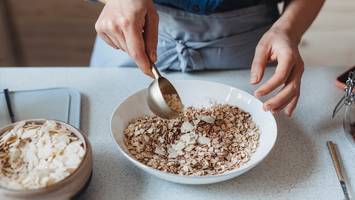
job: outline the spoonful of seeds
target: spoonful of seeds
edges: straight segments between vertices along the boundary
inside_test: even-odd
[[[148,90],[148,95],[147,99],[148,105],[151,111],[158,116],[162,118],[169,119],[175,118],[181,113],[183,109],[183,105],[179,96],[176,90],[169,80],[163,77],[158,70],[155,64],[152,62],[152,71],[154,75],[154,81],[149,85]]]

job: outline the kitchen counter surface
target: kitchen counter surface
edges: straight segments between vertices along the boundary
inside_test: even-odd
[[[125,199],[129,200],[190,199],[198,200],[221,199],[226,200],[233,199],[284,199],[339,200],[344,198],[326,146],[326,140],[332,140],[337,143],[345,166],[351,190],[355,189],[355,150],[345,138],[342,127],[342,114],[339,114],[335,120],[331,120],[332,109],[342,95],[342,91],[336,88],[333,83],[337,75],[343,72],[347,68],[337,67],[332,68],[312,67],[306,69],[303,80],[300,101],[293,117],[289,119],[283,114],[276,116],[278,125],[278,139],[274,148],[268,157],[260,164],[246,173],[229,181],[209,185],[193,186],[170,183],[146,174],[128,162],[119,152],[110,134],[110,117],[116,106],[132,93],[148,86],[150,79],[146,77],[136,69],[130,68],[108,68],[102,69],[94,68],[0,68],[0,88],[8,88],[12,90],[34,89],[56,87],[68,87],[78,90],[82,95],[82,114],[81,129],[88,134],[93,148],[94,164],[94,171],[91,183],[80,199],[88,200]],[[170,79],[200,79],[220,82],[234,86],[252,93],[255,88],[248,83],[249,75],[249,70],[242,71],[208,72],[184,74],[180,73],[169,73],[165,75]],[[266,77],[270,76],[274,69],[270,67],[266,73]]]

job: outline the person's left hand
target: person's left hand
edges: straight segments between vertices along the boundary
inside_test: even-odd
[[[304,63],[300,55],[298,48],[299,40],[294,40],[291,35],[291,34],[283,30],[275,28],[272,28],[264,34],[256,48],[255,54],[251,69],[251,76],[250,81],[253,85],[259,83],[262,79],[266,65],[271,61],[277,61],[277,66],[274,74],[268,81],[257,89],[254,94],[257,98],[268,94],[282,85],[282,87],[278,93],[264,103],[264,110],[274,112],[272,113],[277,113],[284,109],[286,115],[291,116],[297,104],[300,93],[301,78],[304,70]]]

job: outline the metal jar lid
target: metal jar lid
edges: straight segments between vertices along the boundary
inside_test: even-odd
[[[355,100],[355,94],[354,90],[355,84],[355,71],[351,71],[348,75],[348,78],[346,82],[346,86],[344,90],[345,92],[344,96],[342,97],[335,107],[333,111],[332,118],[334,118],[337,113],[341,110],[344,105],[346,106],[350,106]]]

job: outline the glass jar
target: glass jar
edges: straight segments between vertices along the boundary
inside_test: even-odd
[[[344,115],[343,121],[343,125],[346,136],[352,145],[355,147],[355,104],[352,102],[351,104],[346,106],[346,109]]]

